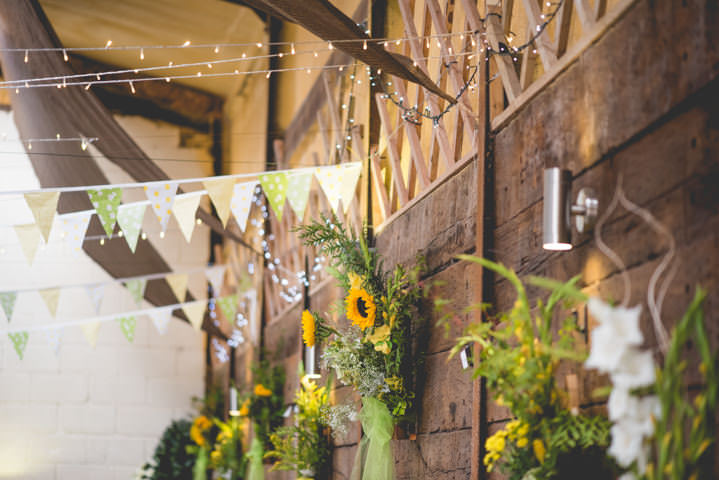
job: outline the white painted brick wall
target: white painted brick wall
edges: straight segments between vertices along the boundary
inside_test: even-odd
[[[189,414],[191,397],[202,395],[204,366],[203,338],[186,323],[173,318],[165,335],[161,337],[149,319],[138,318],[134,343],[128,343],[115,322],[102,323],[95,349],[89,346],[79,328],[65,328],[59,352],[56,356],[40,333],[31,334],[24,360],[19,360],[7,338],[0,338],[0,478],[30,480],[127,480],[152,455],[159,437],[171,420]],[[88,259],[52,258],[45,252],[40,252],[34,266],[28,269],[18,248],[14,253],[9,250],[0,257],[0,269],[13,275],[0,277],[0,291],[19,282],[23,287],[66,282],[68,268],[72,268],[72,283],[107,280],[107,275]],[[129,132],[138,132],[137,142],[153,157],[211,160],[204,152],[176,149],[178,130],[135,118],[123,118],[122,123]],[[177,225],[172,221],[161,246],[152,240],[159,251],[172,251],[172,258],[165,258],[176,269],[205,267],[210,246],[206,227],[199,227],[189,247],[177,231]],[[54,321],[36,297],[20,295],[11,326]],[[92,317],[92,307],[81,288],[63,291],[57,319]],[[100,313],[111,313],[135,308],[125,289],[113,287],[107,290]],[[174,162],[184,171],[173,171],[173,162],[161,165],[172,177],[192,177],[209,175],[209,163]],[[13,131],[8,125],[8,114],[0,111],[0,131]],[[204,279],[195,277],[192,289],[195,294],[203,294]],[[0,232],[1,242],[16,241],[14,235]],[[111,171],[108,175],[115,182],[126,180]],[[152,145],[143,144],[143,138],[152,140]],[[6,323],[4,315],[0,313],[0,323]]]

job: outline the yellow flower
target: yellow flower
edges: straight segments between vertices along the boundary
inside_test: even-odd
[[[221,457],[221,452],[217,450],[213,450],[211,453],[211,460],[216,463],[220,461]]]
[[[528,442],[527,438],[526,437],[522,437],[518,439],[516,443],[519,448],[523,448],[527,446]]]
[[[350,282],[350,289],[353,290],[357,290],[362,288],[362,285],[364,281],[364,278],[358,275],[353,272],[349,272],[348,274],[348,278]]]
[[[202,415],[194,420],[190,430],[190,437],[196,444],[203,447],[206,443],[203,433],[211,427],[212,423],[206,416]]]
[[[315,345],[315,333],[316,329],[314,316],[308,310],[304,310],[301,317],[302,327],[303,333],[302,334],[304,342],[309,348]]]
[[[544,463],[546,453],[546,449],[543,442],[539,439],[535,439],[532,443],[533,448],[535,456],[540,463]]]
[[[375,319],[375,312],[376,308],[373,297],[364,289],[351,289],[345,300],[346,304],[347,317],[354,324],[358,326],[363,330],[374,325]]]
[[[398,391],[402,389],[403,382],[402,379],[396,376],[391,376],[393,377],[385,378],[385,383],[393,390]]]
[[[261,384],[256,384],[254,390],[254,394],[257,396],[264,397],[268,397],[272,395],[272,391]]]
[[[244,417],[248,415],[249,413],[249,399],[246,399],[239,410],[239,415]]]
[[[506,445],[506,441],[505,438],[508,432],[501,430],[496,433],[487,439],[485,446],[488,452],[493,452],[498,453],[503,451]]]

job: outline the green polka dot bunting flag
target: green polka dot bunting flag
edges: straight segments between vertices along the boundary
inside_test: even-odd
[[[168,222],[171,215],[178,184],[175,182],[167,182],[167,183],[147,185],[143,188],[150,203],[151,210],[161,226],[161,231],[166,231]]]
[[[147,281],[147,279],[134,279],[123,282],[130,293],[134,301],[138,307],[142,304],[142,301],[144,297],[144,293]]]
[[[237,313],[237,305],[238,297],[236,294],[217,299],[217,304],[222,312],[226,320],[233,324]]]
[[[8,332],[8,336],[11,341],[16,352],[20,360],[24,359],[23,358],[25,349],[27,345],[29,337],[29,333],[25,331],[9,333]]]
[[[75,255],[81,252],[83,243],[88,225],[93,212],[79,212],[79,213],[63,215],[58,223],[58,227],[62,238],[71,253]]]
[[[270,204],[278,219],[281,220],[287,193],[288,183],[288,177],[285,171],[278,173],[272,173],[260,175],[259,179],[263,190]]]
[[[128,341],[132,343],[135,335],[136,319],[134,316],[130,316],[126,317],[122,317],[115,319],[117,320],[124,335]]]
[[[118,210],[117,221],[123,232],[124,237],[131,251],[135,253],[136,248],[146,209],[146,203],[133,203],[120,206]]]
[[[111,236],[116,222],[118,209],[121,202],[122,193],[120,188],[108,188],[104,189],[89,189],[87,193],[107,235]]]
[[[312,175],[311,171],[306,173],[290,174],[288,180],[287,198],[292,208],[300,220],[303,219],[308,201],[312,179]]]
[[[6,316],[8,322],[11,321],[17,296],[17,292],[0,292],[0,304]]]
[[[254,196],[254,192],[258,182],[250,182],[238,183],[234,185],[233,196],[231,202],[231,210],[242,232],[245,232],[247,222]]]

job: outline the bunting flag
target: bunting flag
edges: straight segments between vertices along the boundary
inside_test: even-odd
[[[225,227],[229,218],[230,208],[230,204],[233,194],[235,182],[235,178],[218,178],[204,181],[203,184],[208,193],[209,196],[222,223],[223,227]]]
[[[48,344],[53,351],[56,356],[59,352],[60,342],[63,332],[62,328],[49,328],[44,330],[44,335]]]
[[[312,173],[302,173],[298,174],[289,175],[288,181],[287,198],[292,208],[295,212],[300,221],[304,218],[304,215],[308,201],[312,179]]]
[[[175,307],[159,307],[161,308],[156,308],[151,311],[147,315],[152,321],[159,334],[163,335],[167,332],[167,328],[172,317],[172,313]]]
[[[361,164],[357,163],[348,166],[338,165],[333,168],[320,168],[316,169],[315,174],[333,210],[337,212],[341,200],[346,213],[351,202],[354,197],[357,184],[361,171]]]
[[[178,300],[180,302],[185,302],[188,280],[188,274],[170,274],[165,277],[165,279]]]
[[[48,242],[56,211],[60,193],[56,191],[52,192],[26,193],[24,196],[26,202],[32,213],[36,223],[46,243]]]
[[[27,224],[25,225],[15,225],[14,229],[19,240],[24,254],[27,260],[29,265],[32,265],[39,245],[42,238],[42,235],[38,227],[34,224]]]
[[[161,229],[164,233],[167,227],[167,224],[172,213],[172,211],[178,184],[177,182],[169,182],[162,184],[145,185],[144,189],[150,203],[151,209],[161,225]]]
[[[182,309],[185,314],[189,320],[194,329],[199,332],[201,329],[204,317],[205,310],[207,305],[205,300],[197,300],[183,305]]]
[[[82,324],[81,327],[83,333],[90,346],[94,348],[96,347],[98,333],[100,325],[100,322],[96,321]]]
[[[234,185],[233,196],[231,202],[231,210],[239,227],[244,234],[254,195],[254,191],[258,183],[257,181],[252,182],[238,183]]]
[[[49,288],[47,289],[38,290],[39,295],[41,296],[47,307],[50,314],[53,318],[56,316],[59,300],[60,292],[60,288]]]
[[[281,220],[287,192],[288,180],[286,172],[280,172],[278,173],[271,173],[260,175],[259,180],[266,197],[270,204],[278,219]]]
[[[132,253],[135,253],[136,248],[146,209],[146,203],[139,202],[122,205],[118,208],[117,222],[122,230],[125,239]]]
[[[90,285],[86,286],[86,292],[94,308],[96,314],[100,312],[101,304],[104,296],[104,292],[105,284],[97,284],[95,285]]]
[[[124,284],[127,289],[130,293],[135,303],[138,307],[141,306],[144,296],[147,280],[143,278],[138,278],[125,281]]]
[[[120,188],[107,188],[98,190],[90,189],[86,190],[105,231],[108,237],[112,235],[117,216],[118,209],[121,202],[122,193]]]
[[[63,215],[58,223],[62,238],[71,253],[76,254],[82,250],[82,246],[92,213],[92,211],[86,211],[75,214]]]
[[[224,276],[226,269],[226,265],[217,265],[207,269],[205,272],[206,277],[211,285],[215,296],[219,295],[221,291],[222,287],[224,283]]]
[[[0,292],[0,304],[6,316],[8,322],[11,321],[17,297],[17,292]]]
[[[9,340],[10,339],[19,358],[21,361],[23,358],[25,349],[27,345],[29,337],[29,333],[26,331],[20,331],[22,332],[8,333]]]
[[[118,322],[123,333],[128,341],[132,343],[134,339],[136,323],[136,318],[133,316],[129,316],[127,317],[120,317],[116,319]]]
[[[238,298],[237,294],[228,296],[217,299],[217,303],[226,320],[233,324],[234,324],[237,312],[237,304]]]
[[[196,223],[196,213],[201,199],[201,195],[194,193],[189,193],[176,196],[173,207],[173,213],[187,242],[190,243]]]

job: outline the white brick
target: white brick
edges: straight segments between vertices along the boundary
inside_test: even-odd
[[[3,430],[9,432],[40,433],[47,433],[57,431],[57,407],[53,405],[33,405],[26,404],[22,405],[7,405],[0,408],[0,424]]]
[[[50,464],[46,465],[36,464],[32,464],[32,471],[24,472],[22,476],[23,480],[56,480],[55,471],[55,466]]]
[[[130,376],[140,376],[151,377],[172,376],[174,368],[174,350],[166,349],[119,349],[117,356],[117,366],[119,375]]]
[[[152,379],[148,380],[148,403],[154,406],[175,407],[186,408],[190,406],[192,397],[202,395],[202,377],[174,377],[168,378]]]
[[[204,339],[204,334],[196,332],[192,326],[187,322],[173,317],[169,323],[167,332],[162,338],[162,345],[168,346],[176,346],[185,347],[197,350],[201,352]]]
[[[53,372],[58,371],[60,363],[58,358],[50,347],[39,343],[43,339],[35,339],[38,343],[34,344],[32,336],[26,348],[23,359],[19,359],[14,349],[10,346],[4,349],[4,369],[15,372]]]
[[[108,465],[121,466],[133,466],[136,468],[142,465],[145,460],[144,455],[143,441],[141,439],[119,438],[113,438],[108,440],[107,445],[107,458],[106,462]]]
[[[24,402],[30,400],[30,374],[19,374],[9,373],[5,371],[0,371],[0,403],[17,402]]]
[[[109,467],[105,467],[85,465],[58,465],[56,479],[59,480],[101,480],[112,478],[112,469]]]
[[[42,453],[48,463],[64,463],[81,464],[86,462],[86,453],[85,451],[86,443],[83,437],[78,436],[72,437],[64,435],[60,435],[45,439],[46,444],[43,447],[44,451]]]
[[[114,480],[131,480],[135,478],[135,475],[138,469],[141,465],[136,466],[138,467],[116,467],[113,469],[114,475]]]
[[[61,406],[61,419],[62,431],[66,433],[88,433],[97,434],[102,433],[106,434],[114,432],[115,408],[108,406],[99,406],[82,405],[78,406]]]
[[[141,407],[118,407],[117,430],[121,434],[152,436],[159,436],[170,423],[172,416],[172,412],[165,408]]]
[[[96,375],[91,381],[90,394],[90,399],[93,404],[136,404],[145,402],[145,378],[141,376],[133,377],[103,376]]]
[[[204,378],[205,368],[205,363],[204,352],[203,352],[197,348],[182,348],[177,350],[175,362],[175,374],[178,375],[194,378]]]
[[[31,389],[33,401],[52,403],[76,403],[86,401],[88,397],[87,376],[80,374],[34,374],[32,377],[32,387]]]
[[[88,346],[76,345],[69,345],[61,348],[60,357],[60,367],[63,372],[94,372],[101,373],[105,375],[114,375],[117,370],[117,358],[116,349],[109,347],[99,347],[94,349]]]
[[[107,436],[85,436],[85,444],[86,462],[89,464],[105,464],[107,449]]]

